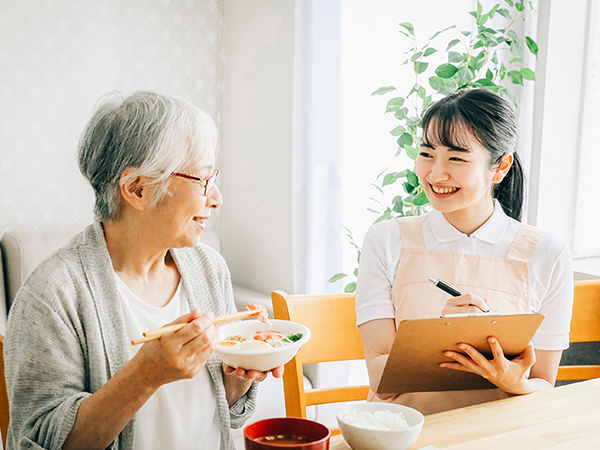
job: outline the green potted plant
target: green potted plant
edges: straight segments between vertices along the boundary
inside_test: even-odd
[[[538,47],[535,41],[529,36],[520,37],[514,29],[516,24],[523,21],[526,9],[534,9],[529,1],[526,6],[524,0],[503,0],[485,13],[479,0],[475,11],[469,11],[475,23],[472,31],[460,31],[441,49],[438,44],[441,35],[446,35],[456,27],[451,26],[437,32],[422,46],[418,45],[412,23],[404,22],[399,24],[399,31],[410,44],[402,64],[412,69],[415,82],[406,95],[402,95],[395,86],[382,86],[371,95],[392,97],[387,101],[385,114],[392,114],[398,120],[390,133],[397,141],[396,157],[404,153],[412,160],[416,159],[421,139],[420,134],[421,118],[426,110],[439,98],[461,89],[470,88],[482,88],[491,90],[506,98],[518,109],[518,100],[511,87],[521,86],[527,81],[535,81],[534,70],[523,66],[523,51],[528,51],[537,57]],[[427,210],[428,201],[419,183],[418,177],[410,167],[400,171],[386,169],[378,176],[373,185],[381,199],[372,198],[379,208],[367,208],[371,212],[377,214],[375,222],[405,216],[419,215]],[[328,282],[346,280],[344,292],[355,292],[356,286],[357,267],[351,274],[339,273],[332,276]],[[357,264],[360,259],[360,248],[349,229],[344,226],[349,243],[357,250]],[[431,62],[434,54],[438,55],[445,52],[445,61],[435,67]],[[385,192],[392,190],[395,194],[391,201],[386,201]]]

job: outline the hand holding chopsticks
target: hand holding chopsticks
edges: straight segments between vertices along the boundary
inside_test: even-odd
[[[143,333],[144,338],[134,340],[130,341],[132,345],[136,345],[155,340],[170,332],[178,331],[189,323],[178,323],[176,324],[169,325],[156,329],[147,331]],[[256,309],[253,309],[232,314],[215,317],[212,321],[213,325],[218,325],[240,320],[248,318],[255,315],[265,317],[266,311],[264,307]]]

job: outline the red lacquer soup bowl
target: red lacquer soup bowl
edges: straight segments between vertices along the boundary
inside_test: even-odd
[[[244,429],[245,445],[245,450],[262,450],[285,449],[308,450],[329,450],[330,430],[325,426],[317,422],[300,418],[272,418],[262,420],[249,425]]]

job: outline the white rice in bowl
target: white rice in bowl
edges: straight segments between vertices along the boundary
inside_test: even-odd
[[[358,412],[350,409],[342,411],[340,417],[344,422],[357,427],[376,430],[403,430],[410,427],[402,412],[395,413],[389,410],[380,410],[372,412],[366,411],[360,411]]]

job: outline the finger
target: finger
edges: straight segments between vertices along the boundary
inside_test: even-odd
[[[456,352],[447,351],[444,355],[455,360],[457,362],[452,362],[440,363],[440,365],[444,364],[444,368],[446,364],[453,365],[457,364],[467,369],[467,371],[479,373],[479,368],[477,364],[472,360],[468,357],[460,353]],[[455,366],[451,367],[456,369]]]
[[[169,324],[168,325],[172,324],[181,323],[188,323],[200,317],[202,314],[198,308],[194,308],[190,313],[183,315],[179,317]]]
[[[489,309],[484,299],[481,298],[473,294],[468,293],[457,297],[453,297],[448,300],[442,311],[442,314],[461,313],[475,313],[485,311],[486,313]]]
[[[211,313],[207,313],[189,323],[180,330],[172,334],[173,336],[173,341],[182,347],[184,346],[188,346],[187,350],[191,352],[196,352],[214,343],[216,336],[216,328],[212,323],[212,318],[215,316]],[[168,333],[165,337],[169,337]]]
[[[284,370],[284,366],[282,365],[277,367],[272,370],[272,374],[274,378],[279,378],[283,376]]]
[[[249,370],[247,373],[246,378],[249,380],[260,382],[264,381],[264,378],[265,380],[269,372],[264,372],[253,370]]]
[[[526,367],[530,367],[534,365],[536,360],[535,350],[534,345],[530,342],[526,348],[523,353],[513,360],[515,362],[522,362]]]
[[[494,359],[498,360],[505,359],[506,359],[502,348],[500,344],[496,338],[494,337],[488,337],[488,342],[490,346]]]
[[[483,367],[487,366],[490,364],[489,360],[476,349],[472,345],[461,343],[457,345],[459,349],[467,354],[470,359],[476,364]]]
[[[223,370],[226,375],[229,375],[235,372],[236,368],[233,367],[228,365],[224,365]]]
[[[443,368],[446,368],[454,370],[478,374],[478,372],[470,369],[457,362],[452,363],[448,362],[444,363],[440,363],[439,366]]]

